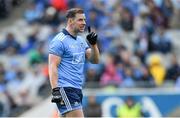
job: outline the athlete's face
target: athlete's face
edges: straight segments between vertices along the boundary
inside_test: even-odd
[[[85,19],[86,21],[85,14],[76,14],[75,18],[73,20],[72,26],[73,28],[76,33],[80,32],[84,32],[86,23]]]

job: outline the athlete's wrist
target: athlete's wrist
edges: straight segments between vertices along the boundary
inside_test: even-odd
[[[52,91],[56,91],[60,89],[60,87],[56,87],[52,89]]]
[[[97,43],[93,45],[91,45],[92,48],[96,48],[97,47]]]

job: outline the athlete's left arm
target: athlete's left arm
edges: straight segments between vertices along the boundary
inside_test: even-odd
[[[86,51],[86,57],[91,63],[95,64],[99,63],[100,55],[99,50],[97,44],[93,45],[92,44],[90,49],[89,47]]]

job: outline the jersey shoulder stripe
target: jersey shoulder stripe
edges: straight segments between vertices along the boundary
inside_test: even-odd
[[[55,39],[62,41],[67,37],[64,33],[61,32],[55,36]]]

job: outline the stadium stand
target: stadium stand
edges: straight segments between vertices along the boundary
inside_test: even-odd
[[[18,116],[34,106],[40,101],[46,98],[50,95],[50,87],[48,77],[47,61],[48,53],[48,43],[63,27],[65,23],[65,16],[64,11],[69,8],[74,7],[82,7],[85,11],[87,18],[87,24],[93,27],[99,35],[99,44],[101,55],[101,63],[96,65],[86,62],[85,69],[86,83],[84,88],[103,88],[111,90],[111,89],[132,88],[160,88],[173,87],[180,88],[179,79],[180,81],[180,52],[180,43],[179,39],[180,35],[180,25],[179,21],[180,15],[180,4],[178,0],[111,0],[111,3],[107,0],[61,0],[64,2],[58,2],[58,0],[30,0],[26,1],[20,0],[0,0],[0,25],[2,25],[0,32],[0,97],[0,111],[0,116]],[[17,17],[12,14],[17,13],[23,13]],[[15,9],[16,4],[22,9]],[[14,9],[15,11],[11,13]]]

